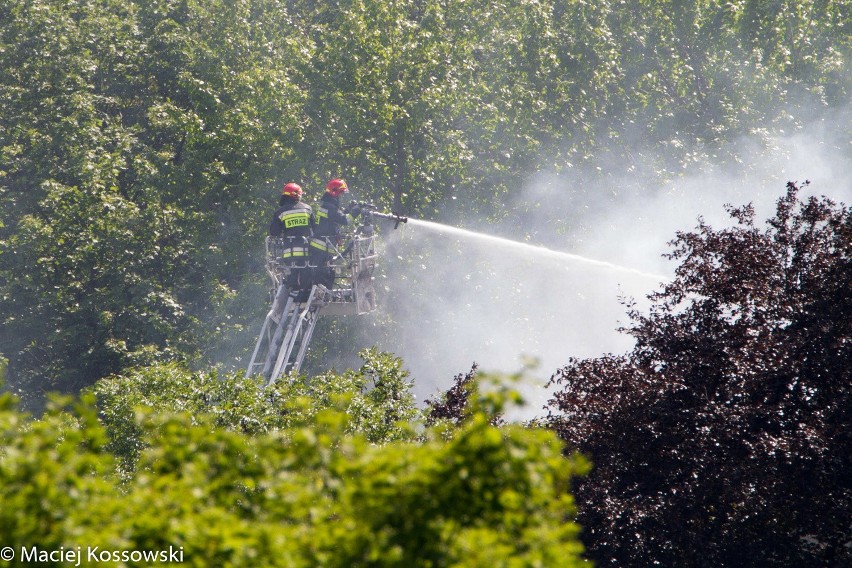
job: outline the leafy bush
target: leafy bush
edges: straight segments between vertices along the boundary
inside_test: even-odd
[[[292,401],[288,408],[305,421],[251,434],[220,426],[221,415],[198,413],[142,413],[129,418],[141,441],[137,467],[124,478],[113,474],[114,457],[108,450],[108,429],[99,423],[91,394],[78,403],[54,402],[41,419],[32,421],[15,410],[11,395],[0,397],[0,489],[4,506],[0,510],[0,542],[17,550],[34,546],[48,550],[98,547],[98,551],[170,551],[181,554],[183,566],[408,566],[575,566],[583,564],[577,524],[565,521],[575,514],[568,484],[587,467],[580,458],[564,459],[562,444],[551,431],[510,426],[497,429],[485,413],[472,413],[470,419],[451,433],[428,430],[422,440],[372,444],[364,434],[354,433],[344,400],[318,411],[309,398]]]
[[[359,353],[365,364],[358,370],[348,370],[342,374],[330,372],[308,380],[302,376],[276,382],[271,388],[266,388],[261,381],[245,377],[240,373],[222,377],[215,371],[193,372],[176,363],[138,369],[123,375],[99,381],[93,389],[110,440],[109,449],[122,460],[123,468],[132,470],[144,445],[144,436],[136,416],[138,412],[170,413],[181,412],[196,416],[204,415],[218,427],[251,435],[271,432],[311,423],[321,411],[331,408],[341,408],[349,417],[346,431],[362,433],[372,444],[412,438],[413,432],[408,423],[419,416],[401,360],[370,348]]]

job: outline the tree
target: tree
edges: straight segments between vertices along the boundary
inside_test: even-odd
[[[347,176],[363,196],[395,211],[432,213],[454,179],[465,174],[464,135],[452,120],[452,110],[457,106],[463,87],[459,82],[460,53],[455,35],[461,31],[445,25],[446,8],[435,2],[358,0],[338,2],[337,11],[332,14],[323,9],[303,10],[302,27],[316,48],[303,73],[307,80],[308,99],[305,112],[313,124],[308,151],[304,157],[312,170],[305,175]]]
[[[478,386],[476,375],[478,367],[475,363],[467,374],[459,374],[455,376],[452,386],[438,397],[427,399],[425,415],[427,425],[433,425],[444,421],[457,426],[462,424],[471,411],[471,396],[475,394]]]
[[[677,234],[671,258],[681,261],[674,280],[650,296],[654,305],[646,316],[631,309],[632,324],[627,331],[636,338],[636,347],[626,355],[571,361],[551,379],[558,389],[549,403],[549,422],[570,447],[591,456],[596,469],[576,487],[586,546],[600,564],[704,566],[758,565],[762,566],[843,565],[851,561],[852,486],[848,473],[852,464],[852,293],[852,214],[847,206],[812,197],[800,201],[798,186],[792,182],[765,230],[756,227],[752,207],[730,208],[736,227],[717,231],[701,222],[695,232]]]
[[[0,342],[9,361],[9,385],[21,392],[76,391],[111,373],[164,361],[213,359],[217,353],[249,350],[246,329],[262,314],[262,236],[276,188],[285,178],[303,181],[312,194],[331,176],[347,176],[359,197],[421,217],[469,225],[472,219],[500,220],[507,230],[518,227],[554,195],[533,199],[520,190],[533,172],[563,172],[576,165],[627,163],[631,170],[647,160],[633,158],[637,144],[655,149],[649,161],[663,164],[663,176],[717,153],[727,137],[800,127],[812,102],[821,110],[842,109],[849,98],[852,15],[846,2],[835,0],[766,1],[530,0],[341,0],[332,4],[310,0],[17,0],[0,6]],[[589,184],[571,183],[565,195],[588,191]],[[552,225],[562,231],[573,219]]]
[[[276,0],[192,3],[163,0],[148,2],[23,0],[0,8],[0,210],[0,339],[10,359],[10,384],[36,399],[49,390],[76,392],[103,376],[135,366],[176,359],[192,360],[219,337],[231,314],[223,313],[258,261],[243,252],[259,242],[265,220],[262,215],[274,171],[299,140],[299,90],[286,76],[306,51],[286,34],[287,15]]]

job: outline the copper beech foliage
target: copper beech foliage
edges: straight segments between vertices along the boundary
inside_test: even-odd
[[[650,296],[653,306],[646,315],[629,306],[632,324],[625,331],[637,339],[634,349],[625,355],[571,361],[553,376],[548,421],[569,446],[592,457],[594,471],[575,485],[584,542],[592,558],[601,565],[646,566],[852,566],[852,518],[850,392],[852,317],[852,218],[849,207],[824,198],[802,197],[800,185],[791,182],[765,227],[757,226],[752,206],[728,209],[736,224],[731,228],[716,231],[701,220],[695,231],[678,233],[669,258],[679,262],[674,280]]]
[[[470,398],[477,388],[476,377],[478,366],[474,363],[470,371],[465,374],[459,374],[455,376],[452,386],[439,396],[433,397],[426,400],[425,422],[427,426],[434,425],[442,420],[446,420],[453,424],[458,425],[464,421],[465,417],[470,411]]]

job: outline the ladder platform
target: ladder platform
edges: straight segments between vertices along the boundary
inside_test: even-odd
[[[377,309],[372,275],[376,265],[375,234],[363,236],[356,235],[345,249],[339,250],[329,242],[328,244],[336,253],[324,270],[332,269],[336,276],[334,289],[328,289],[322,284],[313,284],[306,301],[298,301],[295,296],[296,291],[290,291],[286,285],[287,277],[292,267],[282,262],[280,251],[292,245],[280,238],[266,237],[266,269],[274,284],[275,293],[247,369],[247,376],[261,375],[269,386],[285,375],[299,372],[310,343],[316,324],[321,316],[343,316],[367,314]],[[301,265],[301,269],[319,270],[317,266]]]

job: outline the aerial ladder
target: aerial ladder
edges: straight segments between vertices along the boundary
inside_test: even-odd
[[[361,207],[361,223],[351,235],[342,242],[327,237],[326,244],[333,253],[327,267],[318,267],[307,263],[298,267],[282,259],[282,252],[291,245],[284,238],[266,237],[266,268],[273,284],[272,305],[267,314],[247,369],[247,376],[260,375],[268,386],[283,377],[298,373],[308,350],[315,327],[321,316],[361,315],[373,312],[377,308],[373,276],[377,263],[375,218],[390,219],[398,225],[407,221],[406,217],[379,212],[372,204],[353,202]],[[287,282],[291,270],[299,268],[313,270],[333,269],[336,275],[330,288],[320,283],[312,284],[308,293],[289,289]]]

